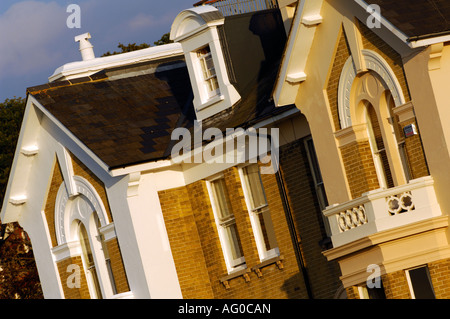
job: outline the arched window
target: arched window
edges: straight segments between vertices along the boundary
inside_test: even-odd
[[[394,187],[394,184],[390,167],[389,162],[387,151],[384,142],[383,138],[382,129],[380,125],[378,120],[377,115],[371,103],[367,102],[365,104],[365,116],[366,120],[369,139],[369,143],[372,151],[373,157],[379,183],[381,188],[387,188]]]
[[[404,148],[404,139],[397,118],[394,114],[394,108],[405,103],[401,86],[396,78],[395,74],[384,59],[375,52],[368,50],[362,50],[367,70],[359,73],[356,71],[352,57],[349,58],[344,67],[340,79],[338,104],[341,129],[351,128],[358,130],[366,125],[366,133],[373,159],[379,186],[383,188],[388,188],[407,183],[411,176],[406,154]],[[355,135],[362,141],[362,135]]]
[[[78,176],[73,176],[77,193],[78,194],[69,198],[66,186],[62,184],[57,194],[55,214],[55,227],[58,246],[61,250],[68,249],[69,246],[75,247],[79,247],[79,250],[67,251],[70,256],[81,256],[82,263],[87,281],[87,285],[89,289],[89,294],[91,298],[110,298],[117,293],[114,277],[112,271],[104,234],[111,236],[110,229],[111,224],[101,199],[92,185],[85,179]],[[104,229],[109,226],[108,230]]]
[[[80,244],[82,249],[82,258],[88,282],[89,289],[91,296],[97,299],[102,299],[102,295],[99,281],[99,277],[96,269],[95,262],[88,233],[84,225],[81,221],[78,221],[78,235],[80,240]]]

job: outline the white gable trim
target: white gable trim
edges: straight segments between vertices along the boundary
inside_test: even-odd
[[[290,33],[288,37],[286,48],[286,55],[281,64],[278,79],[273,94],[274,100],[277,106],[281,106],[294,104],[299,85],[307,79],[307,75],[305,71],[310,50],[313,42],[316,29],[322,23],[323,19],[320,13],[322,6],[323,0],[300,0],[297,6],[293,22]]]
[[[109,168],[106,163],[105,163],[94,153],[84,144],[69,130],[55,117],[44,107],[31,95],[29,97],[34,105],[49,119],[73,142],[83,151],[91,158],[106,172],[110,175]]]

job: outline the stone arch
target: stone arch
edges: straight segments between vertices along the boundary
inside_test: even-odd
[[[352,102],[353,87],[359,74],[357,72],[352,55],[347,60],[343,68],[339,82],[338,93],[338,111],[341,128],[342,129],[352,126]],[[367,70],[375,72],[384,83],[391,93],[396,107],[405,104],[405,98],[400,84],[396,77],[394,72],[387,62],[377,53],[373,51],[364,49],[365,50],[361,50],[366,66]]]
[[[79,176],[74,176],[75,189],[77,193],[77,195],[70,198],[66,188],[65,183],[62,183],[57,194],[55,206],[55,231],[58,245],[64,244],[71,241],[73,238],[73,220],[81,220],[87,225],[89,225],[91,212],[96,212],[102,227],[110,223],[105,207],[100,197],[93,186],[84,178]],[[76,209],[75,205],[86,205],[85,209]],[[80,212],[91,211],[90,214],[84,214]]]

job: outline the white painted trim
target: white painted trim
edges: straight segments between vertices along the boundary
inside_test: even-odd
[[[127,291],[129,292],[126,292],[114,295],[108,299],[134,299],[134,295],[132,291]]]
[[[261,262],[262,262],[271,258],[278,257],[280,254],[278,246],[269,250],[265,250],[265,242],[261,228],[261,224],[257,215],[259,215],[252,211],[250,201],[251,194],[250,193],[249,185],[246,183],[243,169],[248,166],[253,164],[250,164],[239,167],[238,171],[242,189],[244,194],[244,198],[249,215],[252,227],[253,233],[257,247],[258,254]],[[269,209],[270,218],[272,221],[272,216]],[[265,191],[264,186],[262,185],[264,193]]]
[[[32,145],[28,146],[25,146],[21,148],[21,153],[26,156],[32,156],[37,155],[39,151],[39,147],[36,145]]]
[[[307,76],[304,72],[297,72],[299,73],[289,74],[286,76],[286,80],[291,83],[296,84],[302,82],[306,80]]]
[[[312,15],[306,16],[302,18],[302,24],[304,24],[306,26],[315,26],[322,23],[323,19],[321,15],[317,14]]]
[[[435,44],[442,43],[450,41],[450,35],[443,35],[445,36],[440,36],[427,39],[420,40],[416,41],[411,41],[408,45],[412,48],[416,48],[428,46]]]
[[[214,176],[213,178],[206,181],[206,184],[213,213],[215,222],[219,237],[219,239],[224,257],[228,273],[230,274],[234,272],[242,270],[247,268],[245,261],[245,255],[235,260],[243,261],[245,263],[236,267],[232,264],[234,260],[232,256],[230,244],[226,238],[225,231],[224,227],[220,225],[218,218],[219,214],[217,210],[217,205],[214,199],[212,187],[211,183],[223,177],[220,176]]]
[[[140,50],[105,57],[101,57],[86,61],[80,61],[68,63],[56,69],[53,74],[49,78],[49,82],[52,82],[63,79],[70,80],[72,79],[91,75],[105,69],[122,66],[151,61],[174,56],[178,56],[183,54],[180,44],[176,43],[166,44],[167,45],[156,46]]]
[[[102,239],[106,242],[117,237],[116,233],[115,228],[114,222],[111,222],[111,223],[99,228],[99,232],[104,236],[104,239]]]
[[[75,241],[68,242],[51,248],[51,251],[53,256],[54,262],[59,262],[62,260],[72,257],[77,256],[81,256],[82,252],[81,246],[79,240],[73,240]]]
[[[20,195],[12,197],[11,197],[8,202],[15,206],[19,206],[25,204],[27,200],[27,196],[25,195]]]

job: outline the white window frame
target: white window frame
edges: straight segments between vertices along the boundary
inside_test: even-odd
[[[226,233],[226,228],[219,218],[220,215],[218,210],[218,206],[214,198],[213,183],[218,180],[225,178],[222,174],[206,180],[206,183],[210,199],[216,225],[218,232],[219,238],[224,256],[226,266],[229,274],[235,272],[242,270],[247,268],[245,257],[241,251],[243,257],[233,259],[232,248],[230,242]],[[224,223],[228,225],[228,222]],[[234,213],[233,218],[234,220]]]
[[[214,57],[212,53],[209,45],[206,46],[198,49],[194,52],[197,63],[199,69],[198,72],[202,81],[200,87],[203,88],[203,94],[200,94],[206,98],[204,98],[205,102],[214,98],[220,95],[220,88],[219,81],[216,68],[216,64],[214,60]],[[209,56],[214,66],[214,75],[205,78],[205,71],[202,65],[204,64],[206,68],[207,65],[206,60]],[[216,78],[217,88],[214,90],[209,90],[209,82]],[[199,50],[207,49],[209,52],[205,54],[199,55]],[[202,63],[203,59],[205,62]]]
[[[261,262],[273,258],[280,257],[280,252],[278,246],[273,248],[269,250],[266,250],[266,246],[263,234],[262,232],[260,220],[258,215],[261,214],[269,209],[266,196],[265,194],[264,187],[261,183],[265,199],[266,197],[266,204],[252,209],[251,201],[250,196],[250,188],[246,181],[244,170],[247,167],[251,165],[257,165],[255,164],[250,164],[239,167],[238,170],[240,179],[248,212],[249,214],[253,232],[255,239],[258,252]],[[272,225],[273,228],[273,222]]]
[[[406,277],[409,289],[411,295],[411,299],[416,299],[414,291],[414,287],[413,287],[409,272],[412,270],[415,270],[421,268],[426,268],[427,273],[430,284],[434,294],[435,294],[433,284],[430,276],[429,269],[427,265],[421,265],[419,266],[405,270]]]

